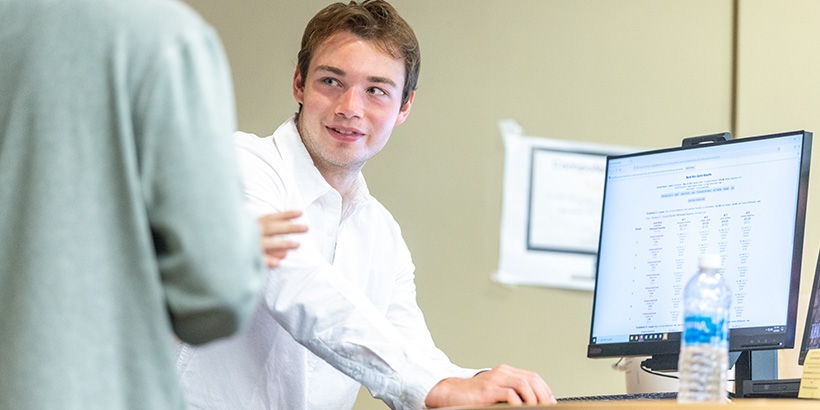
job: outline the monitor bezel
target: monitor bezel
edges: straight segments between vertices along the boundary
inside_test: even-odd
[[[741,144],[764,139],[771,139],[802,134],[802,146],[796,206],[794,237],[787,318],[785,333],[779,342],[763,345],[750,344],[749,336],[743,334],[743,329],[730,329],[729,351],[786,349],[794,347],[796,328],[800,278],[802,260],[811,155],[812,133],[804,130],[779,133],[734,139],[705,144],[675,147],[607,157],[606,174],[608,176],[610,163],[614,160],[632,157],[661,154],[667,152],[697,149],[708,149],[717,145]],[[598,290],[597,279],[600,260],[600,251],[596,256],[596,283],[593,293],[592,318],[590,325],[587,354],[588,358],[598,358],[632,356],[645,356],[677,354],[680,349],[680,332],[674,332],[665,340],[654,340],[635,342],[598,344],[594,342],[593,334]],[[604,222],[604,211],[606,204],[606,189],[607,181],[605,180],[602,210],[601,227]],[[599,247],[602,236],[599,232]]]

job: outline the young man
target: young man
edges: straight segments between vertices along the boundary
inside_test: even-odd
[[[250,330],[231,340],[202,348],[182,348],[179,366],[194,409],[340,409],[353,407],[360,382],[393,409],[415,409],[465,404],[489,404],[499,401],[535,403],[554,402],[548,387],[537,374],[502,365],[484,372],[456,367],[435,347],[416,301],[413,264],[396,222],[385,208],[369,194],[360,169],[385,146],[394,127],[406,119],[412,106],[419,67],[419,46],[408,24],[385,1],[366,1],[361,4],[334,4],[319,12],[307,25],[293,82],[293,94],[300,106],[298,114],[265,139],[242,133],[235,138],[244,178],[247,204],[257,216],[288,209],[304,209],[303,222],[311,228],[296,249],[269,276],[264,306],[259,310]]]

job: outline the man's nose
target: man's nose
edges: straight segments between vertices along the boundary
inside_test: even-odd
[[[348,118],[361,117],[363,112],[363,92],[355,87],[351,87],[344,92],[339,99],[336,109],[337,114]]]

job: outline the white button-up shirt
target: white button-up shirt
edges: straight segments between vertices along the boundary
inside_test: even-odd
[[[202,347],[180,346],[178,365],[191,407],[198,409],[352,409],[361,383],[393,409],[420,409],[430,388],[445,377],[471,377],[477,370],[457,368],[434,344],[416,300],[413,263],[397,223],[386,209],[370,195],[361,173],[344,209],[340,194],[327,183],[314,165],[291,119],[280,126],[272,136],[262,138],[240,132],[234,136],[244,180],[247,206],[257,216],[290,209],[303,209],[303,216],[296,222],[309,225],[309,233],[292,237],[302,245],[298,250],[290,252],[279,268],[270,270],[264,302],[257,312],[250,329],[235,337]]]

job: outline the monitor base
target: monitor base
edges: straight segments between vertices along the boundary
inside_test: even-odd
[[[742,392],[740,396],[736,395],[736,398],[797,398],[799,390],[801,379],[798,378],[794,379],[755,380],[744,380]]]

